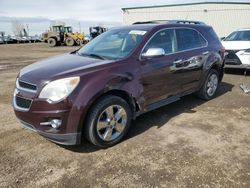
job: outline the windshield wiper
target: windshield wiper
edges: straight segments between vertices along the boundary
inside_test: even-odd
[[[104,60],[106,59],[108,59],[102,56],[97,54],[93,54],[91,53],[92,54],[82,53],[84,54],[80,54],[80,55],[93,57],[96,58]]]

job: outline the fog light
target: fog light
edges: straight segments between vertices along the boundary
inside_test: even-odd
[[[40,125],[52,126],[50,127],[57,129],[61,126],[62,121],[59,119],[53,119],[48,122],[41,122]]]
[[[54,119],[50,121],[51,126],[56,129],[58,129],[61,125],[61,123],[62,121],[58,119]]]

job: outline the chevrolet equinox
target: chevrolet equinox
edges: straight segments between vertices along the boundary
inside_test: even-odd
[[[215,95],[223,76],[224,56],[225,50],[211,26],[196,21],[172,20],[168,21],[160,21],[138,22],[131,25],[114,28],[102,34],[78,50],[70,53],[49,58],[30,65],[20,70],[16,82],[13,99],[13,105],[15,113],[22,126],[39,134],[54,142],[65,145],[72,145],[79,144],[83,136],[92,143],[103,148],[112,146],[122,140],[129,129],[132,120],[141,114],[179,100],[183,96],[193,93],[206,100],[212,99]]]

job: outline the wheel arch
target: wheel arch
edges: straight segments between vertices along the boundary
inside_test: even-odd
[[[135,119],[136,117],[136,112],[140,111],[140,107],[136,100],[132,95],[125,91],[120,89],[111,89],[113,90],[104,91],[100,92],[94,96],[92,98],[88,104],[87,103],[86,109],[82,114],[80,119],[79,126],[79,131],[83,132],[84,130],[84,124],[88,115],[88,114],[93,106],[100,100],[105,96],[109,95],[113,95],[121,98],[125,100],[129,105],[131,109],[132,113],[132,118]]]
[[[221,66],[220,62],[215,62],[211,65],[210,70],[213,69],[214,69],[218,72],[219,76],[219,80],[221,83],[224,74],[223,67],[224,66]]]
[[[212,52],[208,57],[206,63],[204,65],[204,79],[212,68],[213,69],[214,69],[218,71],[219,75],[219,81],[221,81],[223,77],[224,73],[224,61],[219,53],[215,52]]]

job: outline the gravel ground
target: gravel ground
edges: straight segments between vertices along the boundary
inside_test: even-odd
[[[99,149],[84,140],[82,146],[66,147],[57,145],[32,132],[21,128],[14,115],[11,102],[15,78],[21,68],[26,65],[46,57],[71,51],[77,48],[63,47],[50,48],[45,44],[21,44],[17,45],[0,45],[0,160],[0,187],[125,187],[202,187],[206,188],[213,187],[241,187],[250,188],[250,96],[243,93],[239,86],[242,81],[250,85],[250,75],[245,78],[242,71],[227,71],[222,82],[216,98],[208,102],[197,99],[194,95],[187,96],[177,102],[145,114],[141,116],[132,124],[129,134],[120,144],[108,149]]]

